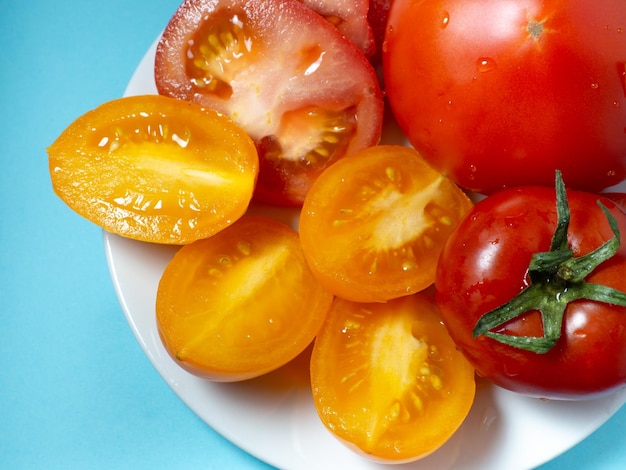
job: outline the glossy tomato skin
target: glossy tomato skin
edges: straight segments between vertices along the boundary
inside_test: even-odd
[[[505,388],[531,396],[558,399],[582,399],[604,395],[626,385],[626,308],[582,300],[570,303],[566,310],[561,337],[553,349],[543,354],[516,349],[483,336],[472,338],[472,328],[483,314],[506,303],[528,285],[527,271],[532,253],[548,251],[556,222],[554,188],[527,187],[507,190],[492,195],[475,205],[448,240],[440,258],[436,280],[437,301],[450,334],[480,375]],[[570,190],[568,194],[571,216],[568,241],[576,256],[588,253],[613,236],[605,216],[596,204],[599,196]],[[626,291],[626,248],[623,244],[615,256],[601,264],[586,280]],[[507,323],[504,331],[518,335],[542,336],[540,314],[534,310]],[[610,200],[602,198],[602,202],[617,219],[621,233],[626,233],[626,215]]]
[[[560,169],[569,187],[594,191],[616,184],[626,177],[626,56],[626,4],[621,0],[594,1],[534,0],[435,0],[424,2],[396,0],[391,8],[383,60],[386,90],[396,118],[412,143],[436,167],[465,188],[488,194],[504,187],[551,184],[555,169]]]
[[[332,24],[300,2],[289,0],[223,0],[211,2],[199,0],[185,0],[170,20],[157,47],[155,62],[155,80],[159,94],[196,102],[228,115],[249,134],[256,144],[260,159],[260,170],[254,196],[257,201],[286,206],[300,206],[312,182],[325,168],[344,156],[378,143],[382,131],[383,108],[382,95],[375,72],[366,56]]]

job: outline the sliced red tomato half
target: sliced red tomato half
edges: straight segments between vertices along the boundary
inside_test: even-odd
[[[304,4],[291,0],[221,0],[217,1],[185,0],[172,17],[165,30],[156,52],[155,79],[159,93],[181,99],[194,101],[228,115],[250,135],[259,150],[260,172],[255,195],[255,200],[282,205],[299,206],[310,186],[323,170],[341,157],[377,143],[380,138],[383,113],[382,96],[375,72],[364,54],[331,24]]]

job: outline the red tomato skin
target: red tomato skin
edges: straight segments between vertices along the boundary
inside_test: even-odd
[[[434,0],[426,2],[395,0],[390,13],[383,62],[386,91],[396,118],[411,142],[434,166],[465,188],[484,193],[491,193],[502,188],[526,185],[551,185],[555,169],[561,170],[568,185],[582,190],[597,191],[622,181],[626,175],[626,54],[626,4],[621,0],[592,1],[538,0]]]
[[[553,188],[512,188],[493,195],[478,203],[452,234],[442,252],[436,278],[437,301],[450,334],[480,375],[500,386],[530,396],[554,399],[583,399],[606,395],[626,384],[626,308],[582,300],[570,303],[566,310],[562,335],[556,346],[544,355],[509,347],[484,336],[472,338],[472,328],[483,314],[507,302],[529,284],[527,269],[533,252],[548,251],[556,223],[555,196]],[[588,253],[613,236],[605,216],[595,203],[599,196],[570,190],[568,194],[571,213],[569,242],[576,256]],[[586,280],[626,291],[626,248],[623,244],[616,255],[596,269]],[[521,335],[542,336],[539,312],[533,311],[508,323],[505,331]],[[626,215],[610,199],[601,199],[618,221],[621,233],[626,233]]]

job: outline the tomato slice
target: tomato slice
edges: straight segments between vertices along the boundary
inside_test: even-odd
[[[370,6],[370,0],[299,0],[308,7],[315,11],[332,24],[349,39],[368,57],[373,56],[376,51],[376,44],[374,38],[374,33],[370,24],[368,14]]]
[[[156,316],[159,333],[168,353],[181,367],[194,374],[214,381],[238,381],[262,375],[287,363],[305,350],[320,329],[333,297],[315,279],[308,268],[296,232],[288,226],[272,219],[258,216],[246,216],[212,237],[183,246],[167,265],[158,287],[156,303]]]
[[[459,427],[469,412],[475,395],[474,370],[458,350],[442,323],[432,296],[425,293],[419,293],[384,303],[366,304],[352,302],[337,298],[333,302],[326,321],[315,342],[311,359],[311,379],[315,406],[324,425],[339,439],[358,452],[374,459],[398,462],[415,460],[429,455],[447,441]]]
[[[143,241],[170,244],[183,244],[212,235],[230,224],[244,214],[252,197],[258,170],[258,155],[251,139],[227,117],[195,104],[155,95],[122,98],[107,102],[80,117],[69,126],[48,149],[50,175],[55,192],[74,211],[112,233]]]
[[[381,134],[383,111],[382,96],[375,72],[364,54],[331,24],[302,3],[291,0],[223,0],[217,1],[185,0],[168,23],[156,51],[155,76],[158,93],[182,99],[194,101],[228,115],[253,138],[259,151],[261,166],[255,197],[258,201],[289,206],[299,206],[313,181],[326,167],[341,157],[378,142]]]
[[[338,162],[324,172],[314,184],[305,200],[299,222],[299,230],[304,251],[313,272],[329,290],[339,297],[360,302],[378,302],[420,291],[434,282],[437,260],[446,239],[462,216],[472,208],[471,200],[455,185],[428,165],[413,148],[394,145],[382,145],[369,148]]]

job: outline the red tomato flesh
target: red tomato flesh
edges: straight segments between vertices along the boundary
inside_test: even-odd
[[[341,157],[377,143],[380,139],[383,111],[382,96],[374,70],[362,52],[330,23],[302,3],[289,0],[224,0],[212,2],[197,0],[186,0],[172,17],[165,30],[156,52],[155,77],[159,93],[180,99],[194,101],[228,115],[250,135],[258,148],[260,160],[260,172],[254,199],[275,204],[297,206],[301,204],[310,185],[325,168]]]

